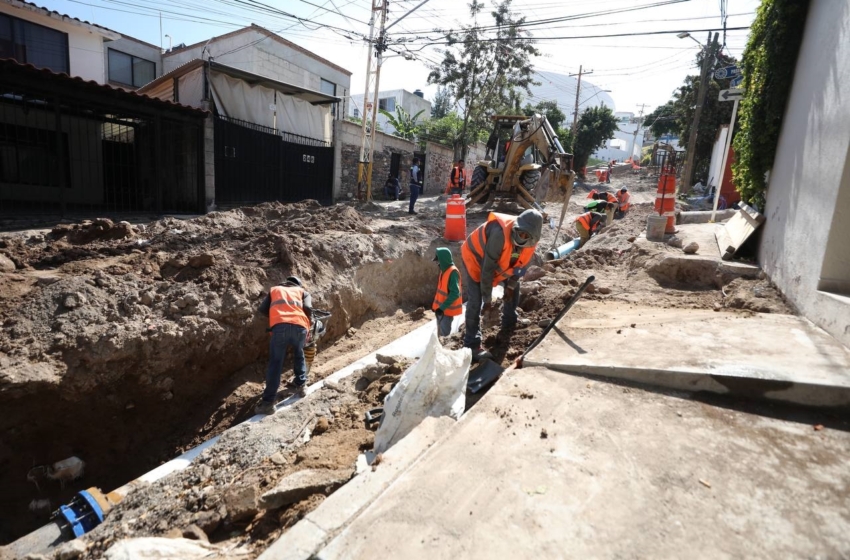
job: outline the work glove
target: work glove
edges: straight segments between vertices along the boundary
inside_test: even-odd
[[[436,316],[437,319],[441,319],[444,315],[444,311],[443,310],[438,308],[434,312]]]

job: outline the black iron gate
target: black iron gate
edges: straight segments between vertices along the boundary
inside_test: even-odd
[[[270,128],[239,120],[217,115],[215,119],[215,153],[216,205],[225,207],[244,205],[270,201],[295,201],[314,199],[327,204],[332,202],[334,156],[331,143],[306,137],[274,130]]]

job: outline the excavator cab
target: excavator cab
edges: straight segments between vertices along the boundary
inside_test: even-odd
[[[517,202],[523,208],[534,208],[544,213],[541,202],[568,202],[573,187],[572,154],[565,153],[553,129],[544,116],[537,114],[530,117],[510,115],[497,115],[492,117],[493,129],[488,139],[484,160],[478,161],[471,178],[470,191],[466,201],[467,206],[478,203],[492,204],[497,201]]]

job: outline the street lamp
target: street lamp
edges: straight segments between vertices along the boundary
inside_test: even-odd
[[[595,94],[589,97],[582,101],[579,105],[583,104],[603,92],[610,93],[613,91],[611,90],[598,90]]]
[[[699,45],[703,47],[702,43],[701,43],[695,38],[687,32],[683,32],[676,35],[679,39],[689,38],[693,40]]]

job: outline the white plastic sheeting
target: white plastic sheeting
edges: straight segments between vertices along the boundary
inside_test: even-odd
[[[177,101],[181,104],[201,108],[204,97],[204,83],[203,68],[199,68],[178,78],[178,90]]]
[[[331,119],[329,105],[315,105],[292,96],[280,93],[273,89],[258,85],[251,85],[244,81],[212,70],[210,74],[211,93],[219,113],[229,117],[246,121],[282,131],[327,141],[331,141]],[[277,122],[275,122],[275,108],[277,115]]]
[[[466,389],[472,356],[468,348],[457,350],[446,350],[439,342],[436,331],[433,331],[423,357],[405,371],[398,383],[386,398],[384,406],[384,414],[380,426],[375,435],[375,453],[382,453],[409,433],[427,417],[449,416],[457,420],[464,413]]]
[[[108,560],[174,560],[178,559],[185,560],[210,558],[218,556],[218,548],[208,543],[182,538],[176,539],[157,537],[144,537],[118,541],[105,552],[104,557]]]

